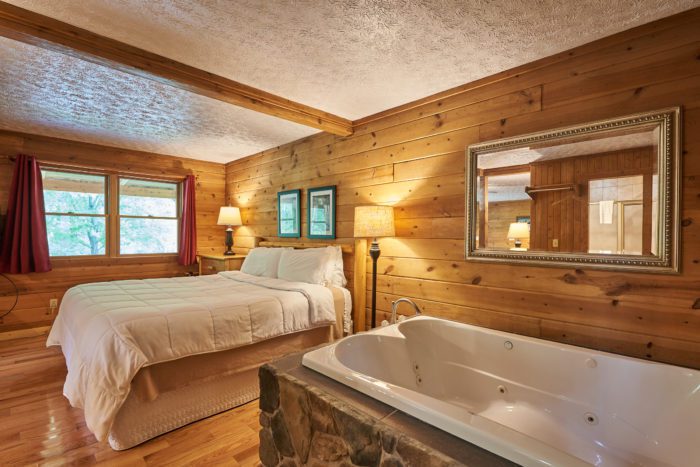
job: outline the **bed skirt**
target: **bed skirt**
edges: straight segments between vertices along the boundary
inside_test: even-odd
[[[218,376],[205,378],[195,382],[158,392],[154,398],[140,387],[134,387],[119,411],[112,426],[108,439],[110,446],[115,450],[125,450],[158,436],[188,424],[246,403],[259,397],[258,368],[264,363],[287,354],[319,345],[333,340],[331,327],[327,326],[287,335],[281,336],[236,350],[247,354],[237,357],[246,359],[248,364],[237,372],[224,371]],[[168,362],[170,366],[165,374],[173,371],[172,362]],[[163,381],[161,386],[165,387],[169,381]]]

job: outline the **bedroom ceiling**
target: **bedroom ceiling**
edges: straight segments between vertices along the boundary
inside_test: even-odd
[[[125,148],[224,163],[312,134],[318,130],[235,106],[61,54],[0,37],[0,128],[5,129]]]
[[[700,5],[700,0],[624,0],[613,2],[599,0],[567,1],[554,4],[543,1],[351,0],[243,1],[130,0],[10,0],[12,4],[325,111],[354,120],[483,77]],[[257,113],[35,47],[3,39],[0,44],[0,127],[90,142],[222,162],[226,162],[312,134],[318,130]]]

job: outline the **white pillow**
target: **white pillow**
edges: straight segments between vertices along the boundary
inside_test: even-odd
[[[264,277],[276,278],[281,255],[284,250],[288,250],[291,248],[276,248],[258,247],[249,251],[241,267],[241,272],[257,276]]]
[[[282,252],[280,259],[277,274],[277,278],[293,282],[304,282],[313,284],[326,285],[328,280],[327,275],[329,252],[326,248],[311,248],[313,249],[293,250],[286,250]]]
[[[329,259],[327,267],[327,276],[328,285],[336,287],[345,287],[347,284],[347,278],[344,276],[342,250],[340,246],[335,245],[327,247],[329,251]]]

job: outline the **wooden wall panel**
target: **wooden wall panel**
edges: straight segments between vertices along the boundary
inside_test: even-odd
[[[512,201],[490,202],[488,216],[489,221],[487,243],[488,248],[513,248],[516,243],[509,239],[507,235],[509,230],[510,224],[516,222],[516,217],[527,216],[531,216],[531,202],[526,200]],[[531,248],[531,244],[530,239],[522,239],[522,248]],[[464,227],[464,218],[459,228],[463,231]]]
[[[14,166],[9,158],[21,153],[34,155],[41,161],[87,168],[109,169],[127,173],[156,176],[183,176],[193,174],[196,178],[196,196],[198,252],[217,252],[223,249],[224,231],[216,224],[219,208],[224,203],[225,185],[224,165],[176,157],[120,149],[5,131],[0,131],[0,211],[4,215],[7,208],[8,192]],[[68,288],[81,283],[122,279],[167,277],[185,274],[195,268],[179,266],[175,257],[134,257],[113,259],[52,259],[53,270],[49,272],[10,276],[17,284],[21,291],[18,305],[14,311],[0,322],[0,332],[50,324],[53,319],[48,306],[51,298],[61,298]],[[10,286],[0,277],[0,312],[8,308],[15,299]]]
[[[381,240],[382,255],[379,261],[378,296],[379,320],[390,310],[390,301],[400,296],[414,297],[427,313],[493,328],[640,357],[700,368],[700,162],[700,8],[628,31],[357,121],[353,136],[343,137],[322,133],[227,164],[226,171],[227,198],[241,208],[245,226],[235,231],[236,242],[251,245],[253,236],[276,237],[276,191],[337,183],[339,240],[348,241],[352,234],[353,210],[359,204],[385,203],[395,206],[397,238]],[[659,276],[559,268],[539,268],[464,262],[464,151],[469,144],[674,105],[684,106],[683,260],[681,276]]]

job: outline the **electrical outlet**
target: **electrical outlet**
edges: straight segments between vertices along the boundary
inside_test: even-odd
[[[53,298],[49,300],[49,306],[52,310],[53,309],[57,308],[58,304],[58,300],[55,298]]]
[[[558,239],[553,239],[552,242],[552,247],[557,248],[559,246],[559,242]]]

